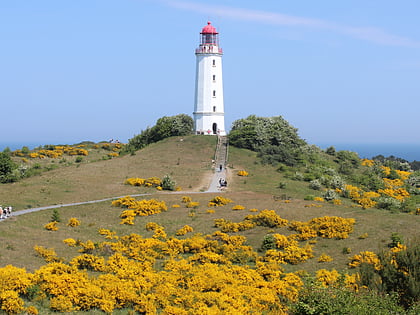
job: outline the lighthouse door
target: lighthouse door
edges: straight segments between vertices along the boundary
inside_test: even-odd
[[[217,134],[217,123],[213,123],[212,127],[213,133],[213,134]]]

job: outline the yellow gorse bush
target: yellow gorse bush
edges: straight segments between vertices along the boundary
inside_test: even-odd
[[[128,208],[128,210],[124,210],[120,215],[122,219],[121,224],[134,224],[134,220],[135,216],[147,216],[159,213],[163,211],[167,211],[167,207],[165,201],[159,201],[155,199],[145,200],[136,200],[135,198],[128,196],[112,201],[112,205],[118,207]]]
[[[43,227],[47,230],[53,231],[57,231],[59,229],[57,225],[58,223],[57,221],[53,221],[48,223]]]
[[[318,262],[321,263],[325,262],[329,262],[333,261],[333,258],[330,256],[323,253],[323,254],[320,255],[318,259]]]
[[[67,226],[74,227],[76,227],[80,225],[81,224],[80,221],[76,218],[70,218],[67,224]]]
[[[298,237],[302,240],[304,240],[318,236],[325,238],[332,238],[343,239],[348,237],[349,233],[353,232],[353,228],[355,223],[355,219],[351,218],[344,218],[333,216],[323,216],[325,217],[314,218],[307,222],[293,221],[289,222],[289,228],[296,231],[300,233]]]
[[[155,187],[161,187],[162,183],[162,181],[160,178],[156,177],[151,177],[146,179],[140,178],[130,178],[126,179],[125,184],[131,185],[134,186]],[[112,154],[114,153],[109,153]]]
[[[362,166],[366,166],[370,167],[374,166],[375,163],[374,160],[366,159],[361,159],[361,164]]]
[[[176,235],[181,236],[186,234],[190,232],[193,232],[193,228],[191,226],[187,225],[184,226],[184,227],[178,230],[177,229]]]
[[[223,206],[227,204],[232,202],[232,200],[231,199],[220,196],[216,196],[209,201],[208,206]]]
[[[349,267],[354,268],[360,265],[360,264],[365,263],[370,264],[374,266],[375,270],[380,270],[381,268],[381,263],[379,259],[375,253],[368,251],[364,251],[357,254],[350,258],[352,262],[348,263]]]
[[[250,174],[248,172],[244,170],[239,170],[241,171],[238,171],[237,175],[240,176],[247,176]]]
[[[322,286],[326,287],[331,285],[335,285],[338,282],[340,275],[335,269],[333,269],[330,271],[329,271],[325,269],[321,269],[316,272],[316,279]]]

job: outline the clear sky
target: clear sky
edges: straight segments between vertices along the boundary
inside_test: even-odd
[[[100,141],[112,138],[125,141],[149,126],[153,126],[158,118],[184,113],[192,116],[195,78],[195,49],[198,45],[201,28],[210,20],[220,33],[220,44],[224,51],[223,64],[226,127],[230,128],[233,121],[254,114],[265,117],[281,115],[299,130],[300,136],[312,144],[329,143],[420,143],[420,0],[287,1],[173,0],[0,0],[0,142],[55,143],[75,143],[85,140]]]

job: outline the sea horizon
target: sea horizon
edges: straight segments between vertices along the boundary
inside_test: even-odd
[[[359,155],[360,158],[371,158],[380,155],[387,157],[392,156],[404,159],[410,162],[416,161],[420,161],[420,144],[410,143],[328,143],[322,142],[313,144],[324,150],[329,147],[333,146],[338,151],[345,150],[355,152]],[[32,150],[38,147],[50,144],[57,145],[66,143],[44,142],[39,142],[32,141],[28,142],[0,142],[0,153],[7,147],[11,150],[15,150],[20,149],[25,146]]]
[[[316,145],[325,150],[327,148],[332,146],[338,151],[345,150],[355,152],[359,155],[360,158],[366,158],[370,159],[376,156],[381,155],[388,157],[392,156],[404,159],[410,162],[416,161],[420,161],[420,144],[410,143],[337,143],[333,144],[319,143]]]

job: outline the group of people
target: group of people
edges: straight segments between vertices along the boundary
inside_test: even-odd
[[[12,210],[12,206],[10,206],[3,208],[1,205],[0,207],[0,220],[6,219],[7,218],[11,216]]]
[[[227,181],[225,179],[221,178],[219,180],[219,184],[220,188],[225,187],[227,187]]]

